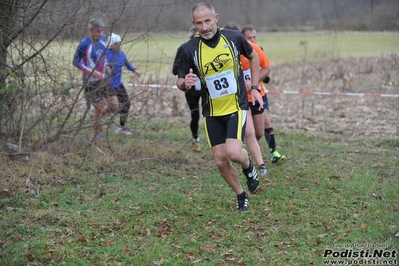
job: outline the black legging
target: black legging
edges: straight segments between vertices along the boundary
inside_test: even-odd
[[[200,91],[196,91],[192,89],[185,93],[186,100],[191,112],[191,117],[190,128],[192,133],[192,137],[196,139],[197,137],[198,139],[198,131],[199,125],[200,113],[199,102],[201,97],[201,93]]]
[[[122,84],[116,89],[116,93],[119,103],[119,110],[118,114],[120,115],[120,126],[123,127],[124,127],[127,121],[127,119],[130,107],[130,100],[126,90],[123,84]]]

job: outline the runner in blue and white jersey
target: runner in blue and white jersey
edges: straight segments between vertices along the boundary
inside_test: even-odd
[[[93,105],[94,111],[92,118],[94,122],[96,136],[98,140],[105,140],[101,133],[102,129],[100,122],[100,118],[104,115],[117,109],[118,107],[118,100],[113,89],[111,89],[107,77],[106,71],[107,63],[105,54],[106,44],[105,46],[106,36],[103,34],[104,24],[100,19],[95,19],[89,22],[89,32],[88,36],[82,39],[75,52],[73,60],[73,65],[83,72],[82,77],[83,81],[85,98],[88,106]]]

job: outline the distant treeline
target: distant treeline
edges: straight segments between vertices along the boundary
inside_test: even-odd
[[[213,4],[219,16],[219,25],[230,23],[235,23],[241,26],[248,24],[254,25],[259,31],[266,32],[331,30],[380,31],[394,31],[399,29],[399,0],[243,0],[214,0],[208,2]],[[31,23],[27,29],[32,35],[44,37],[52,35],[61,29],[61,36],[69,38],[81,38],[87,31],[87,23],[92,18],[102,18],[106,24],[108,32],[112,30],[122,33],[154,31],[186,31],[191,25],[191,8],[200,1],[186,0],[83,0],[71,0],[67,1],[55,0],[50,1],[40,0],[29,1],[29,6],[23,7],[22,16],[35,11],[40,6],[41,12],[32,22],[22,17],[15,18],[18,25],[26,21]],[[16,0],[22,4],[25,0]],[[44,8],[40,5],[45,1]]]
[[[399,0],[393,0],[267,0],[215,0],[209,2],[213,4],[219,16],[219,25],[233,22],[241,26],[251,24],[263,32],[282,31],[333,30],[391,30],[399,30]],[[152,0],[141,1],[135,0],[129,2],[124,13],[114,25],[119,30],[146,30],[151,27],[155,30],[187,30],[191,25],[191,8],[200,1]]]

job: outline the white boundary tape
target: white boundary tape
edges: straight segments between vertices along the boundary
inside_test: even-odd
[[[311,95],[334,96],[348,96],[367,97],[371,97],[394,98],[399,98],[399,94],[391,94],[369,93],[352,93],[330,92],[323,92],[305,91],[299,90],[301,91],[279,90],[266,90],[267,93],[272,94],[283,94],[306,95]],[[128,86],[151,88],[172,89],[177,89],[177,85],[167,85],[144,83],[140,84],[136,83],[127,83]],[[55,80],[41,78],[43,79],[35,79],[40,80],[47,82],[52,82]],[[32,77],[27,77],[28,80],[36,80]]]
[[[299,90],[301,91],[279,90],[266,90],[267,93],[272,94],[283,94],[306,95],[311,95],[334,96],[348,96],[367,97],[371,97],[394,98],[399,98],[399,94],[391,94],[369,93],[352,93],[330,92],[323,92],[305,91]],[[177,89],[177,85],[169,85],[153,84],[147,83],[149,84],[141,83],[143,84],[131,83],[127,83],[128,86],[151,88],[172,89]],[[49,82],[54,81],[50,79],[40,79],[47,82]],[[33,80],[35,78],[30,77],[26,78],[29,80]]]
[[[303,91],[299,91],[279,90],[267,90],[267,93],[272,94],[286,94],[307,95],[312,95],[333,96],[347,96],[368,97],[374,97],[395,98],[399,98],[399,94],[391,94],[369,93],[352,93],[330,92],[321,92]],[[126,85],[130,86],[141,87],[153,88],[170,89],[177,89],[177,85],[172,85],[150,84],[138,84],[129,83]]]

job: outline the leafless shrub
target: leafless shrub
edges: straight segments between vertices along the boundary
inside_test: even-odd
[[[83,97],[80,75],[71,65],[72,60],[64,50],[70,48],[70,39],[80,39],[86,34],[88,21],[93,18],[102,18],[107,24],[106,32],[110,32],[116,29],[123,35],[138,28],[145,29],[143,34],[152,30],[175,10],[181,6],[184,1],[175,1],[163,4],[137,1],[111,1],[107,0],[97,1],[52,1],[44,0],[26,1],[1,1],[0,32],[1,69],[0,74],[0,121],[1,137],[4,143],[18,143],[19,147],[23,146],[33,151],[42,149],[50,143],[60,139],[62,135],[78,137],[86,136],[90,140],[90,122],[85,118],[87,112]],[[141,106],[139,112],[154,115],[155,110],[154,106],[160,106],[167,109],[167,104],[163,97],[148,97],[146,103]],[[113,124],[117,117],[110,116],[105,126]],[[159,75],[153,78],[157,84],[161,81]],[[140,100],[133,105],[140,106]],[[137,100],[134,96],[131,101]]]

